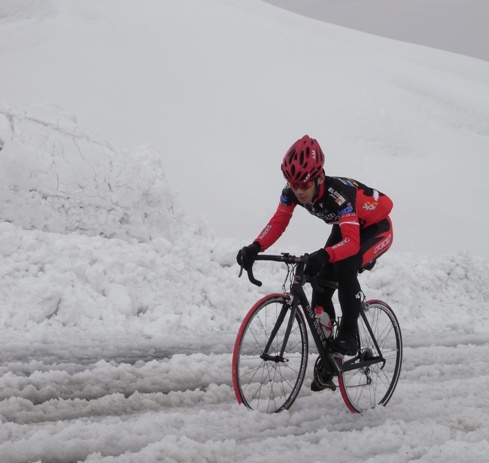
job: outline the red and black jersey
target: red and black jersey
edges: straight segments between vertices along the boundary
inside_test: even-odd
[[[387,218],[394,205],[388,196],[353,179],[342,177],[332,177],[326,176],[324,181],[320,186],[318,196],[309,204],[300,203],[292,189],[288,186],[283,189],[279,205],[275,213],[267,225],[256,239],[261,244],[262,252],[276,242],[288,226],[294,210],[297,205],[304,207],[312,214],[330,224],[338,224],[341,231],[342,238],[336,245],[325,248],[330,256],[330,262],[335,262],[357,254],[360,248],[360,231]]]

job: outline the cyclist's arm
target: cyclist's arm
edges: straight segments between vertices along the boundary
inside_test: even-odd
[[[336,262],[347,258],[357,254],[360,250],[360,225],[358,221],[358,218],[355,213],[348,213],[340,217],[339,223],[342,239],[337,244],[325,248],[330,257],[329,262]]]
[[[261,245],[261,251],[264,251],[274,244],[278,240],[285,230],[289,223],[296,205],[295,203],[285,204],[281,201],[276,211],[265,228],[261,232],[255,240]]]

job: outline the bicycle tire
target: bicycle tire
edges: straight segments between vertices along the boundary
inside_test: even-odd
[[[339,378],[339,385],[342,397],[348,408],[354,413],[360,413],[379,405],[387,405],[394,392],[401,372],[403,352],[402,336],[399,324],[394,312],[385,302],[377,300],[366,301],[364,311],[376,339],[385,361],[385,365],[378,363],[370,366],[344,372]],[[369,348],[374,356],[379,354],[361,316],[358,320],[360,351],[366,352]]]
[[[232,363],[233,386],[238,403],[243,404],[248,408],[268,413],[276,413],[290,408],[299,394],[306,372],[308,356],[308,341],[307,328],[302,311],[297,310],[294,318],[284,354],[284,360],[268,360],[261,358],[266,346],[269,341],[272,330],[276,323],[282,308],[286,307],[286,316],[277,333],[268,352],[272,357],[279,354],[284,341],[284,335],[291,314],[289,304],[290,300],[289,296],[282,294],[271,294],[259,300],[249,311],[242,323],[237,336],[234,348]]]

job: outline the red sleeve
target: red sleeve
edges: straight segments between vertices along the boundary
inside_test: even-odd
[[[356,214],[345,214],[340,218],[339,222],[342,238],[338,243],[326,249],[330,257],[330,262],[334,262],[342,260],[358,253],[360,249],[360,226]]]
[[[261,251],[264,251],[274,244],[280,237],[288,226],[296,204],[285,205],[280,203],[276,211],[265,228],[261,232],[255,241],[257,241],[261,246]]]

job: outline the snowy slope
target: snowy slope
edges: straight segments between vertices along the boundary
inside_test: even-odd
[[[216,235],[250,241],[257,235],[276,206],[283,181],[279,168],[284,151],[306,132],[319,139],[327,156],[327,169],[330,174],[356,177],[390,194],[395,201],[396,250],[433,255],[463,251],[489,256],[485,232],[489,225],[485,214],[467,213],[467,206],[478,205],[489,192],[485,174],[489,166],[489,62],[364,34],[299,16],[256,0],[187,1],[182,2],[146,0],[144,8],[128,0],[92,2],[48,0],[25,2],[7,0],[1,4],[0,52],[3,64],[0,83],[6,103],[20,109],[36,101],[55,103],[76,119],[84,131],[130,151],[147,144],[162,157],[171,190],[179,193],[184,209],[192,216],[207,221]],[[284,246],[303,246],[312,249],[324,244],[328,231],[318,222],[304,214],[293,222],[282,242]],[[304,227],[312,232],[305,238]]]
[[[146,9],[129,2],[3,2],[0,8],[1,87],[5,90],[0,105],[0,405],[0,462],[263,462],[268,461],[401,462],[481,462],[489,450],[487,418],[489,398],[489,307],[487,217],[480,213],[488,188],[484,178],[488,163],[488,67],[479,61],[363,35],[303,18],[254,1],[225,0],[146,3]],[[280,290],[285,273],[278,266],[259,264],[255,272],[265,285],[260,289],[237,277],[236,250],[256,233],[272,211],[282,184],[277,166],[285,148],[306,130],[324,136],[332,169],[380,184],[395,196],[397,244],[361,282],[368,297],[386,299],[396,311],[404,333],[405,361],[400,383],[389,406],[361,416],[349,414],[338,393],[309,391],[310,373],[293,410],[274,416],[260,415],[237,406],[232,388],[230,366],[233,341],[244,314],[259,295]],[[327,55],[307,87],[299,74],[286,72],[293,57]],[[327,227],[306,243],[293,231],[273,249],[306,252],[321,244]],[[301,103],[306,95],[315,103],[310,114]],[[141,86],[136,75],[150,79]],[[317,88],[327,89],[317,101]]]

